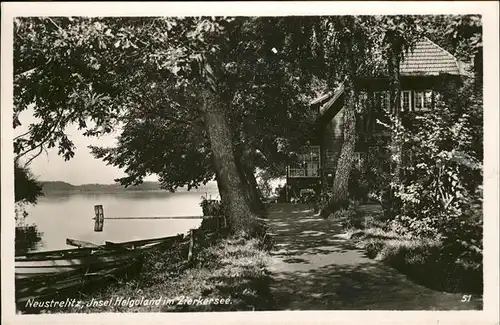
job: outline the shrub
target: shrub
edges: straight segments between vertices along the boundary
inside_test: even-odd
[[[267,174],[263,173],[260,173],[259,178],[258,184],[258,188],[261,194],[264,198],[268,198],[271,197],[272,193],[272,187],[270,183],[270,178],[265,175]]]
[[[218,200],[208,199],[204,197],[202,197],[202,202],[201,200],[200,206],[202,207],[203,215],[206,216],[219,216],[224,215],[224,213],[222,205],[220,201]]]
[[[352,199],[364,202],[368,201],[370,198],[369,194],[370,190],[370,180],[366,172],[359,168],[353,168],[350,175],[349,180],[349,192]]]
[[[382,204],[388,218],[403,216],[419,220],[427,218],[436,219],[470,216],[476,213],[470,208],[478,206],[482,196],[482,120],[483,109],[481,92],[474,88],[474,83],[467,80],[461,88],[441,91],[440,98],[436,98],[436,106],[434,110],[423,115],[403,113],[399,118],[381,117],[378,126],[382,132],[372,132],[368,139],[369,147],[367,154],[367,167],[360,176],[364,180],[358,183],[368,184],[371,198],[375,198]],[[428,221],[421,224],[424,229],[430,225]]]
[[[467,84],[459,90],[459,96],[464,96],[462,101],[449,101],[445,97],[456,97],[456,95],[443,95],[445,101],[437,101],[436,107],[432,112],[418,117],[413,114],[404,117],[402,123],[394,122],[394,131],[396,140],[392,143],[392,151],[400,153],[397,157],[398,163],[401,169],[399,173],[395,171],[391,188],[394,195],[394,199],[398,201],[398,209],[397,214],[419,219],[427,218],[440,219],[449,219],[467,217],[472,213],[470,208],[476,201],[481,200],[482,168],[482,150],[478,150],[482,137],[482,99],[479,94],[470,92],[471,85]],[[451,102],[456,106],[459,102],[461,107],[453,107]]]
[[[330,216],[333,219],[341,220],[343,227],[348,229],[352,228],[357,229],[363,229],[366,223],[365,214],[359,210],[359,203],[353,200],[349,200],[345,205],[347,206],[339,209],[333,212]]]
[[[363,246],[364,250],[365,248],[366,253],[369,258],[375,258],[380,250],[382,249],[384,244],[382,240],[378,239],[369,239]]]
[[[388,222],[388,229],[393,231],[398,234],[404,236],[422,238],[439,238],[440,234],[436,226],[436,222],[432,218],[428,217],[421,219],[412,218],[407,216],[397,216],[396,218]]]
[[[333,197],[333,191],[332,193],[331,189],[326,189],[321,192],[317,201],[318,208],[322,210],[326,208]]]

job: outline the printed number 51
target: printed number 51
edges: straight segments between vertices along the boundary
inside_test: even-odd
[[[472,295],[463,295],[461,299],[461,302],[470,302],[471,298]]]

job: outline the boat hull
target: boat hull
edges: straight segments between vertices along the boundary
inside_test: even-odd
[[[15,278],[18,280],[40,276],[44,276],[75,271],[80,271],[84,272],[90,269],[102,269],[120,262],[125,262],[133,260],[138,253],[135,251],[125,253],[107,252],[103,251],[103,253],[93,255],[75,256],[64,257],[48,259],[26,259],[24,260],[16,259],[15,264]]]
[[[119,243],[107,243],[102,246],[44,252],[37,252],[15,257],[15,282],[16,300],[18,304],[28,301],[29,299],[60,295],[69,291],[73,294],[83,288],[105,279],[131,274],[142,267],[143,253],[150,248],[162,246],[170,246],[183,239],[183,235]]]

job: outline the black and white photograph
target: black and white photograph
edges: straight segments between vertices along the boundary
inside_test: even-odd
[[[124,322],[120,314],[156,315],[175,323],[195,315],[191,322],[218,322],[218,318],[233,322],[308,323],[319,317],[317,323],[350,323],[348,316],[359,317],[353,323],[382,323],[407,318],[403,323],[498,324],[498,2],[463,2],[455,6],[435,3],[322,2],[174,3],[22,3],[2,4],[2,313],[6,324],[41,322],[79,323],[90,314],[102,314],[109,323]]]

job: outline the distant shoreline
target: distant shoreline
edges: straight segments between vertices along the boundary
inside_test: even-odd
[[[136,186],[125,187],[118,184],[93,184],[73,185],[69,183],[60,181],[40,181],[44,195],[48,196],[56,194],[111,194],[124,193],[145,192],[158,193],[162,192],[166,193],[198,193],[218,191],[217,185],[206,185],[196,188],[192,188],[188,191],[187,187],[178,188],[175,192],[171,192],[160,188],[160,184],[157,182],[145,182]]]
[[[164,193],[168,194],[191,193],[198,193],[202,194],[206,193],[210,193],[218,190],[214,188],[209,189],[192,189],[188,191],[180,189],[175,191],[176,192],[171,192],[167,190],[147,190],[143,189],[133,190],[111,190],[113,189],[107,190],[56,190],[44,191],[43,193],[46,197],[55,194],[110,194],[145,193]]]

